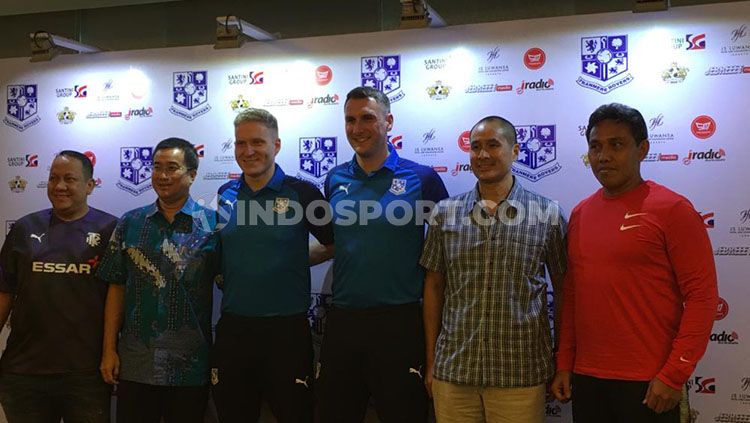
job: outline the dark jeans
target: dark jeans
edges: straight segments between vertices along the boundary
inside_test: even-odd
[[[91,371],[50,375],[27,375],[4,373],[0,376],[0,401],[9,423],[59,423],[61,418],[67,423],[106,423],[110,421],[111,387],[103,381],[99,371]]]
[[[183,387],[150,385],[121,380],[117,387],[117,423],[160,423],[163,417],[163,423],[203,423],[208,399],[209,386],[195,386]]]
[[[311,423],[313,419],[312,371],[313,357],[310,326],[306,314],[274,317],[243,317],[224,313],[217,326],[215,343],[212,354],[212,388],[219,418],[222,423],[236,423],[257,422],[260,416],[261,398],[266,400],[279,423]]]
[[[657,414],[642,403],[644,399],[650,382],[603,379],[577,374],[573,374],[573,417],[575,423],[599,423],[603,422],[614,423],[680,423],[679,405],[667,412]]]
[[[321,352],[319,377],[316,388],[319,395],[320,422],[325,423],[353,423],[362,422],[365,416],[368,400],[371,395],[380,421],[388,423],[421,423],[427,421],[428,403],[422,377],[424,370],[425,352],[421,305],[417,303],[360,310],[334,308],[328,313]]]

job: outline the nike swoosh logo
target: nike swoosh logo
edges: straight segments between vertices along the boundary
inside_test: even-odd
[[[624,217],[625,219],[629,219],[634,217],[646,215],[648,213],[636,213],[632,214],[626,213]]]
[[[639,227],[644,225],[636,224],[638,225],[630,225],[628,226],[622,225],[621,224],[620,231],[625,231],[634,228]]]
[[[680,355],[679,360],[686,363],[691,363],[691,362],[685,359],[681,356]]]

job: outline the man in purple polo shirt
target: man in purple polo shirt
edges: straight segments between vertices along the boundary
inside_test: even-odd
[[[99,374],[103,331],[103,313],[108,284],[95,277],[95,269],[118,220],[114,216],[88,206],[87,198],[94,188],[93,165],[86,156],[78,152],[66,150],[59,153],[52,162],[46,191],[53,208],[32,213],[18,220],[7,235],[0,256],[0,328],[12,310],[12,330],[0,362],[0,401],[9,422],[54,422],[109,422],[110,389]]]

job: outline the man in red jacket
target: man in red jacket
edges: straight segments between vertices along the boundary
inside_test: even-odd
[[[568,268],[565,281],[560,347],[557,356],[557,371],[551,389],[557,400],[566,401],[573,396],[573,415],[576,423],[599,422],[679,423],[678,405],[682,388],[705,351],[717,304],[716,274],[710,242],[701,218],[686,198],[652,181],[643,181],[639,165],[649,151],[646,124],[640,112],[621,103],[600,106],[590,117],[587,132],[589,163],[602,188],[578,204],[571,214],[568,235]]]

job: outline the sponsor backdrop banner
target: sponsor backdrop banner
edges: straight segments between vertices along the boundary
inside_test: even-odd
[[[690,396],[697,422],[750,422],[750,309],[746,303],[750,295],[750,189],[743,181],[749,179],[750,142],[746,126],[750,111],[750,2],[676,8],[661,13],[633,14],[628,12],[426,29],[249,43],[239,49],[217,51],[209,46],[62,56],[48,63],[29,63],[27,58],[0,60],[0,84],[6,108],[0,119],[0,177],[7,185],[0,211],[7,230],[19,216],[49,206],[45,192],[48,169],[55,153],[62,149],[84,150],[95,164],[96,189],[90,198],[91,205],[117,215],[156,199],[150,184],[154,144],[171,135],[185,138],[196,144],[202,157],[193,196],[211,206],[218,186],[241,173],[233,158],[233,117],[248,106],[266,108],[278,117],[282,147],[277,161],[287,172],[321,187],[330,168],[353,158],[344,133],[343,104],[347,90],[363,84],[383,90],[391,100],[395,123],[389,139],[401,156],[435,167],[453,196],[472,188],[475,181],[470,169],[468,129],[483,115],[502,114],[517,126],[520,154],[513,171],[522,185],[559,201],[566,212],[599,187],[587,164],[585,134],[588,115],[600,104],[617,101],[639,108],[648,122],[652,149],[642,166],[643,175],[686,195],[703,215],[715,250],[721,301],[707,353],[689,383]],[[330,282],[329,264],[314,268],[311,322],[318,335],[327,305]],[[548,421],[570,421],[570,406],[551,401],[546,404]],[[391,260],[400,260],[397,248]]]

